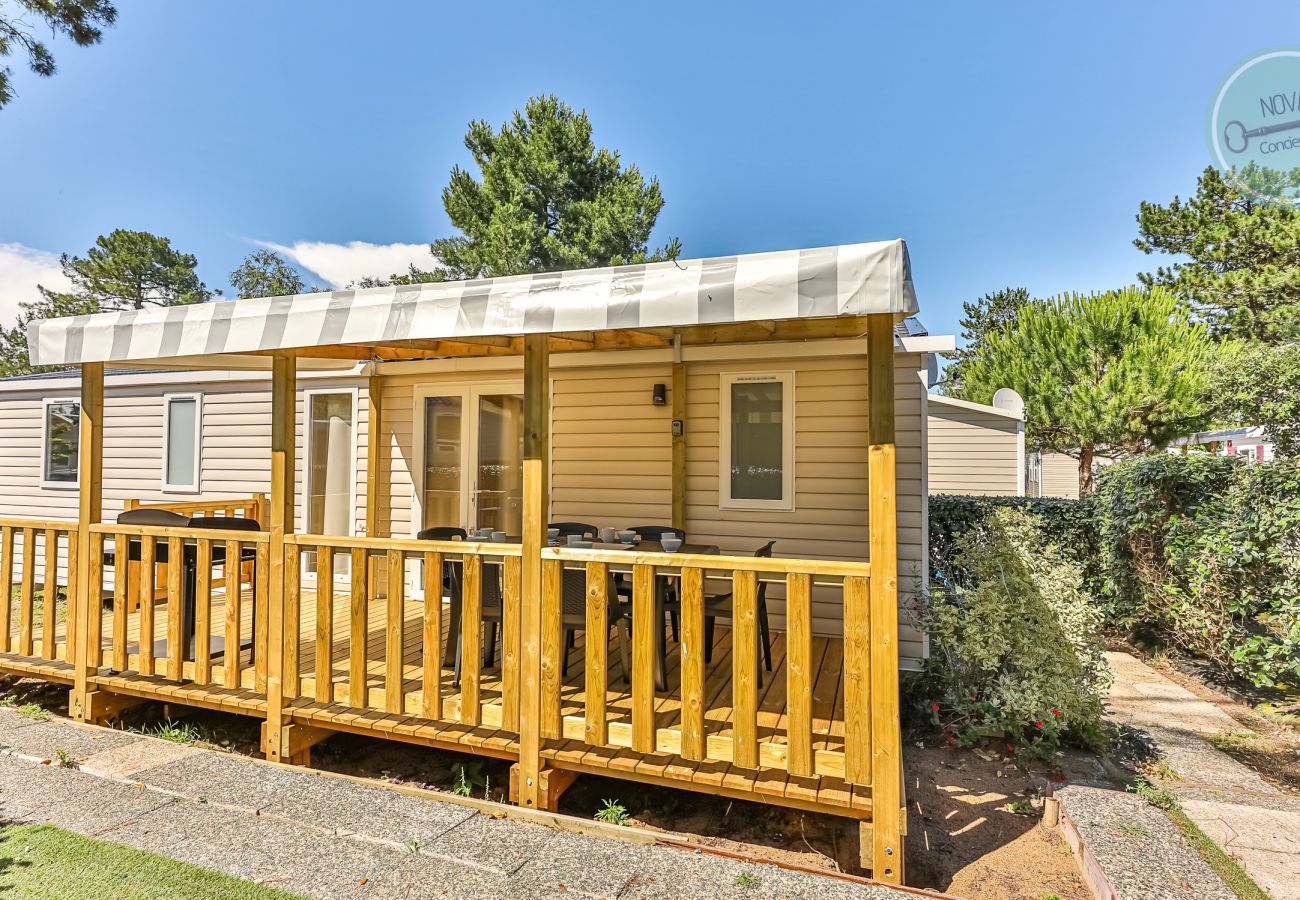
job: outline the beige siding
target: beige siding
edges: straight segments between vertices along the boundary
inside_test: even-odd
[[[1079,464],[1077,460],[1061,453],[1045,453],[1041,454],[1041,496],[1079,499]]]
[[[928,405],[928,489],[931,494],[1014,495],[1020,493],[1019,480],[1019,421],[1008,417],[943,402],[941,398],[930,397]]]

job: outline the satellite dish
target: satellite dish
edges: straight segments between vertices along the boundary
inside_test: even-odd
[[[926,354],[926,366],[927,388],[931,388],[938,384],[940,379],[940,375],[939,362],[936,354]]]
[[[1023,418],[1025,410],[1024,400],[1015,390],[1008,388],[1001,388],[993,394],[992,405],[996,408],[1001,409]]]

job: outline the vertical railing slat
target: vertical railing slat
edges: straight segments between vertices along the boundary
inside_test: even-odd
[[[561,674],[562,654],[568,651],[564,644],[561,620],[563,597],[563,562],[557,559],[547,559],[542,564],[541,629],[540,647],[541,651],[541,734],[543,738],[556,739],[562,737],[561,704]]]
[[[114,588],[111,668],[115,673],[124,671],[129,667],[128,654],[128,614],[130,578],[129,573],[131,566],[129,559],[129,536],[116,533],[113,537],[114,543]]]
[[[18,653],[24,656],[32,656],[34,648],[33,623],[34,611],[35,569],[35,529],[25,527],[22,532],[23,540],[19,610],[20,626],[19,632]]]
[[[636,752],[647,753],[655,751],[656,724],[654,715],[655,671],[655,657],[658,634],[663,628],[663,621],[655,622],[655,571],[652,565],[636,564],[633,571],[632,631],[633,635],[632,688],[632,747]]]
[[[84,613],[87,617],[85,632],[88,650],[88,662],[91,675],[96,674],[103,662],[103,607],[104,583],[104,535],[100,533],[92,533],[89,543],[90,553],[89,567],[90,588],[87,594],[90,600],[89,607]],[[75,547],[75,539],[71,542]]]
[[[443,710],[441,684],[443,616],[442,612],[443,561],[441,552],[425,552],[423,561],[424,601],[422,639],[422,686],[421,715],[426,718],[437,719],[442,718]]]
[[[482,557],[477,554],[463,554],[463,568],[461,658],[460,723],[475,726],[481,724],[481,694],[480,690],[482,657],[482,592],[483,576]]]
[[[44,565],[42,631],[42,656],[46,659],[56,659],[58,591],[58,532],[47,528],[44,532]]]
[[[605,563],[589,562],[586,566],[586,583],[587,587],[584,691],[585,699],[585,739],[587,743],[600,746],[608,743],[607,699],[608,683],[608,568]]]
[[[385,712],[396,713],[403,711],[403,651],[404,647],[405,557],[403,551],[390,548],[387,552],[387,599],[385,665]]]
[[[813,774],[812,733],[812,706],[811,702],[813,669],[811,646],[811,610],[810,599],[811,577],[803,573],[790,573],[786,579],[787,711],[787,737],[788,745],[787,770],[791,775],[808,776]]]
[[[3,597],[0,601],[0,653],[7,653],[10,649],[10,641],[14,560],[14,530],[8,526],[0,526],[0,590],[3,590]]]
[[[351,552],[349,659],[349,705],[355,708],[364,708],[368,706],[367,665],[367,640],[368,592],[367,579],[368,555],[365,549],[354,548]]]
[[[254,689],[259,692],[266,692],[269,631],[270,576],[271,572],[270,547],[269,543],[259,543],[256,547],[256,563],[255,568],[252,635],[255,652],[254,671]]]
[[[704,663],[705,651],[703,601],[703,573],[698,567],[682,569],[680,586],[681,596],[681,636],[682,756],[692,760],[705,759],[706,739],[704,712]]]
[[[300,546],[295,543],[286,543],[284,547],[285,585],[283,622],[282,620],[283,659],[282,684],[284,697],[296,699],[300,693],[301,679],[300,662],[301,610],[301,565]]]
[[[75,662],[78,658],[81,635],[80,616],[78,601],[78,584],[77,531],[62,532],[66,540],[67,554],[65,598],[65,659],[70,662]]]
[[[757,682],[758,648],[756,574],[752,571],[738,570],[733,573],[733,625],[732,640],[733,666],[733,761],[739,767],[756,768],[758,764],[757,719]]]
[[[519,727],[519,707],[521,612],[521,559],[517,557],[507,557],[502,562],[503,598],[502,646],[502,716],[503,728],[510,731],[517,731]]]
[[[204,686],[211,682],[211,595],[213,543],[210,539],[198,538],[196,546],[195,617],[195,636],[194,665],[195,681]]]
[[[139,638],[138,642],[139,670],[143,675],[154,675],[155,613],[154,604],[155,546],[154,539],[151,535],[142,534],[139,539],[141,547],[139,590]]]
[[[316,600],[315,668],[315,699],[321,703],[333,703],[333,677],[332,658],[334,619],[334,548],[323,546],[316,549],[317,575]]]
[[[225,631],[223,659],[224,687],[235,688],[240,687],[240,675],[242,660],[242,608],[243,572],[242,547],[237,541],[227,541],[223,571],[225,600]]]
[[[872,779],[871,704],[877,699],[872,696],[870,662],[870,579],[861,577],[847,577],[843,584],[844,634],[843,688],[846,712],[845,733],[845,780],[857,784],[870,784]]]
[[[169,537],[167,542],[168,552],[167,583],[167,679],[179,681],[183,676],[184,648],[184,623],[183,578],[184,572],[183,557],[184,551],[183,540],[178,537]]]

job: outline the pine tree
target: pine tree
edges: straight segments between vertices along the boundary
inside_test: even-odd
[[[1019,392],[1027,404],[1027,439],[1041,449],[1066,453],[1079,460],[1080,492],[1090,492],[1095,455],[1139,454],[1161,448],[1173,438],[1199,430],[1209,419],[1204,397],[1216,345],[1204,325],[1197,322],[1168,290],[1158,287],[1147,290],[1132,288],[1087,296],[1073,295],[1027,305],[1020,310],[1014,326],[991,335],[969,363],[965,372],[966,397],[986,404],[998,388],[1009,387]]]
[[[271,250],[261,249],[248,254],[241,263],[230,275],[230,282],[240,298],[267,297],[297,294],[305,292],[305,284],[299,273],[279,254]]]
[[[950,362],[945,366],[939,389],[944,395],[961,398],[965,395],[964,374],[969,362],[979,351],[991,335],[1013,325],[1020,309],[1031,301],[1026,288],[1007,288],[987,294],[974,301],[963,301],[964,316],[959,320],[962,330],[963,346],[949,355]]]

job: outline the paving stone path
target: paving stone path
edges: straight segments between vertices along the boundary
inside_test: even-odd
[[[1244,732],[1245,728],[1212,703],[1206,702],[1129,654],[1112,652],[1106,656],[1116,677],[1108,702],[1112,718],[1148,733],[1162,754],[1163,761],[1179,775],[1162,784],[1177,796],[1184,811],[1206,834],[1228,852],[1257,883],[1277,900],[1300,900],[1300,801],[1267,783],[1251,769],[1227,756],[1205,740],[1206,736]]]
[[[554,897],[681,898],[825,898],[829,900],[898,900],[916,894],[676,849],[580,834],[511,819],[475,807],[394,791],[381,786],[55,719],[39,721],[0,708],[0,821],[46,822],[81,833],[165,855],[308,896],[324,898],[529,898]],[[757,887],[736,883],[745,872],[760,879]],[[77,763],[75,768],[57,766],[61,751]]]

